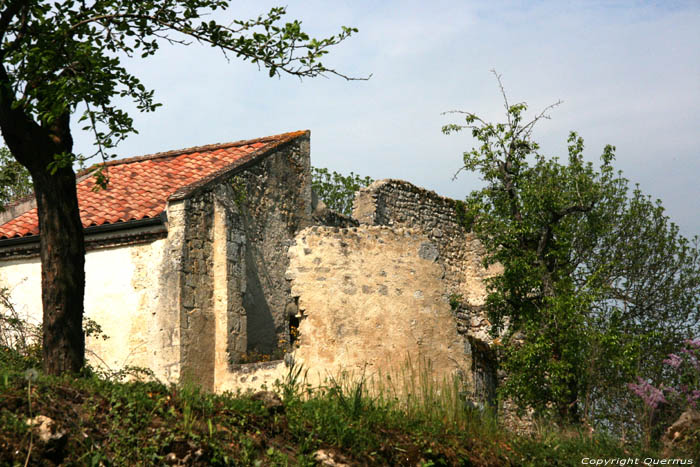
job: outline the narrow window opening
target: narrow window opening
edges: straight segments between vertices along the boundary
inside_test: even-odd
[[[289,327],[290,345],[291,349],[293,349],[298,339],[299,335],[299,323],[300,321],[298,315],[291,315],[289,318]]]

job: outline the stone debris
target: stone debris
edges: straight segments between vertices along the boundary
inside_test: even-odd
[[[685,444],[688,436],[700,429],[700,411],[689,408],[667,429],[662,439],[664,450],[664,456],[671,456],[676,448]]]
[[[34,433],[38,435],[40,442],[48,444],[54,442],[58,442],[66,437],[66,432],[58,429],[57,425],[53,419],[43,415],[38,415],[38,416],[31,418],[26,421],[27,425],[33,428]]]
[[[326,467],[350,467],[351,464],[349,462],[345,457],[339,453],[328,450],[323,449],[316,451],[313,455],[314,460],[321,466]]]

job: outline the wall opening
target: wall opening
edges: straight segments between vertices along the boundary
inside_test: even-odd
[[[290,349],[293,349],[295,344],[299,337],[299,328],[300,320],[298,315],[291,315],[289,318],[289,331]]]

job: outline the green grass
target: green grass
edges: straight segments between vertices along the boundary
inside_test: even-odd
[[[29,361],[5,349],[0,349],[0,465],[151,465],[180,462],[184,465],[316,465],[314,454],[322,450],[351,465],[494,465],[581,465],[582,457],[601,458],[659,456],[602,436],[589,437],[576,431],[541,430],[535,436],[518,436],[502,428],[490,414],[471,408],[460,396],[459,383],[446,381],[436,383],[420,368],[407,368],[403,375],[388,375],[357,380],[346,375],[330,380],[322,387],[308,387],[301,369],[295,368],[277,388],[283,403],[281,407],[267,406],[248,395],[202,393],[195,385],[168,386],[155,382],[119,382],[92,374],[77,378],[26,374],[37,361]],[[54,420],[59,430],[67,433],[61,442],[42,444],[25,423],[30,416],[45,415]]]

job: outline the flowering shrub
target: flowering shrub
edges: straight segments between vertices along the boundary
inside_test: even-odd
[[[677,354],[671,353],[663,362],[670,370],[672,385],[661,385],[657,388],[648,381],[638,376],[638,383],[627,383],[628,388],[643,401],[645,408],[645,435],[648,444],[650,436],[652,420],[656,409],[662,404],[670,404],[677,405],[682,412],[688,408],[697,409],[700,398],[700,338],[684,340],[685,347]]]
[[[681,404],[697,409],[700,398],[700,338],[690,340],[686,340],[680,355],[671,354],[662,362],[675,370],[679,377],[677,386],[664,388],[668,393],[681,398]]]
[[[680,351],[680,355],[671,353],[662,362],[672,369],[676,376],[676,384],[671,386],[661,385],[658,389],[642,378],[638,378],[638,383],[628,383],[628,388],[641,398],[647,407],[655,409],[662,403],[668,403],[664,392],[669,396],[675,396],[683,399],[683,404],[696,409],[700,398],[700,338],[685,340],[685,347]]]
[[[642,399],[646,406],[650,407],[652,409],[656,409],[660,403],[667,403],[662,390],[655,387],[640,377],[638,377],[638,384],[628,383],[628,387],[637,395]]]

